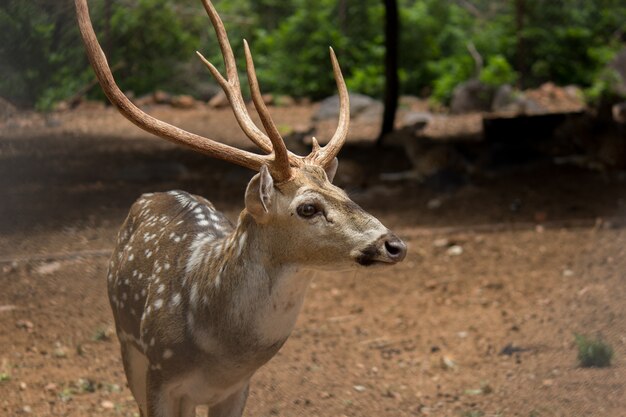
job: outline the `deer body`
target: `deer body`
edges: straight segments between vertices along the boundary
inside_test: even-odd
[[[142,196],[133,206],[120,232],[117,247],[111,259],[108,286],[110,299],[122,348],[125,370],[131,376],[131,388],[146,414],[150,403],[158,404],[160,396],[171,397],[196,405],[204,404],[215,405],[244,389],[253,373],[279,350],[293,328],[309,282],[307,277],[294,277],[295,266],[270,262],[272,257],[250,216],[243,213],[236,228],[205,199],[178,191]],[[150,375],[152,380],[163,374],[167,375],[166,381],[175,381],[157,388],[152,394],[158,398],[148,399],[145,388],[146,380],[137,376]]]
[[[241,129],[266,154],[258,154],[228,146],[170,125],[147,114],[133,104],[116,85],[90,21],[86,0],[75,0],[79,25],[89,58],[105,94],[124,116],[146,131],[212,156],[258,171],[247,185],[244,208],[235,227],[204,198],[177,191],[142,196],[133,206],[119,234],[108,272],[108,291],[128,382],[143,417],[193,417],[197,405],[208,404],[210,417],[240,417],[243,412],[251,376],[279,350],[293,329],[310,280],[295,273],[300,269],[342,269],[359,265],[394,264],[405,259],[406,246],[374,217],[364,211],[332,183],[338,162],[336,156],[346,139],[349,123],[349,96],[339,65],[332,49],[330,55],[340,100],[340,116],[336,132],[323,148],[313,139],[313,151],[305,157],[289,152],[262,99],[248,44],[244,41],[248,79],[253,101],[267,135],[260,131],[250,117],[241,93],[235,60],[222,22],[210,1],[202,0],[216,32],[226,67],[227,77],[222,76],[213,65],[199,55],[227,95]]]

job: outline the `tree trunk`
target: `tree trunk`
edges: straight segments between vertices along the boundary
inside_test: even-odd
[[[398,105],[399,85],[398,70],[398,42],[399,24],[398,7],[397,0],[384,0],[385,8],[385,78],[384,107],[383,120],[381,130],[377,142],[378,147],[383,144],[384,136],[393,131],[395,118]]]
[[[525,87],[526,75],[526,49],[523,31],[524,31],[524,22],[526,10],[525,0],[514,0],[515,4],[516,34],[516,68],[519,74],[518,86],[521,90]]]

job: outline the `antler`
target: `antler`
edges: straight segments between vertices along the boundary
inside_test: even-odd
[[[330,50],[334,74],[340,96],[340,115],[337,130],[327,145],[320,149],[315,139],[312,153],[306,157],[300,157],[288,151],[263,101],[254,69],[254,65],[248,44],[244,41],[248,79],[254,104],[267,134],[260,131],[251,119],[242,96],[235,60],[223,23],[210,0],[202,0],[204,6],[215,30],[225,63],[227,78],[223,77],[216,68],[198,52],[197,53],[224,91],[230,103],[239,126],[252,142],[269,155],[260,155],[232,147],[184,130],[152,117],[135,106],[122,92],[116,84],[106,59],[95,34],[89,15],[87,0],[75,0],[79,26],[89,59],[104,92],[109,99],[127,119],[144,130],[170,141],[182,144],[202,153],[258,171],[262,165],[267,165],[273,177],[278,181],[288,180],[292,175],[291,166],[297,167],[306,163],[319,165],[326,167],[335,157],[345,142],[349,123],[349,102],[347,88],[334,52]]]
[[[339,94],[339,99],[340,109],[338,126],[333,136],[324,147],[320,147],[316,139],[313,137],[313,149],[310,155],[305,158],[307,160],[325,167],[329,165],[338,154],[345,142],[349,127],[350,116],[349,95],[340,67],[333,49],[330,47],[330,54],[334,75]]]

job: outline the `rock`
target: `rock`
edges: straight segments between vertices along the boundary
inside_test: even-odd
[[[490,110],[494,91],[493,87],[488,86],[476,79],[473,79],[460,84],[454,88],[450,109],[453,114],[457,114],[473,112],[488,111]]]
[[[359,392],[363,392],[366,391],[366,387],[361,385],[354,385],[353,387],[355,391]]]
[[[57,385],[54,383],[47,383],[49,384],[45,385],[44,390],[48,392],[55,392],[57,389]]]
[[[356,119],[362,122],[371,123],[381,123],[384,109],[384,105],[380,102],[376,102],[371,105],[367,107],[356,116]]]
[[[572,99],[578,100],[582,102],[584,101],[584,94],[583,90],[579,87],[575,85],[568,85],[563,88],[564,92],[565,92],[566,96]]]
[[[102,101],[90,100],[82,100],[76,105],[75,109],[83,111],[100,111],[105,109],[106,107],[106,103]]]
[[[103,409],[105,409],[109,410],[114,408],[115,406],[115,405],[112,401],[106,400],[105,400],[101,402],[100,405]]]
[[[267,93],[262,95],[262,99],[265,104],[265,105],[269,106],[275,104],[275,99],[273,95],[269,93]]]
[[[23,413],[28,414],[32,413],[32,407],[31,407],[27,405],[25,405],[24,407],[23,405],[22,411]]]
[[[147,94],[149,95],[145,95],[138,98],[133,101],[136,106],[141,107],[148,106],[154,104],[155,104],[154,95],[155,94]]]
[[[410,133],[415,134],[422,130],[432,121],[433,117],[431,113],[425,112],[408,112],[401,118],[402,129],[409,129]]]
[[[153,94],[153,99],[154,103],[159,104],[169,104],[171,101],[171,95],[168,93],[161,90],[156,90]]]
[[[379,101],[365,95],[354,93],[349,93],[350,101],[350,113],[351,117],[355,117],[371,107],[375,107],[370,111],[376,111],[375,109],[382,108],[382,103]],[[339,115],[339,98],[337,94],[333,96],[329,97],[320,102],[320,106],[319,108],[313,117],[313,120],[337,119]]]
[[[216,95],[207,103],[209,107],[214,108],[223,108],[231,106],[226,95],[222,90],[221,92]]]
[[[203,102],[208,102],[212,98],[223,91],[217,84],[209,82],[201,82],[193,85],[193,95],[199,100]]]
[[[462,246],[456,245],[451,245],[446,251],[447,255],[452,256],[458,256],[462,254],[463,254],[463,250]]]
[[[449,247],[451,244],[450,240],[446,238],[438,238],[433,242],[433,246],[437,248]]]
[[[453,358],[447,355],[445,355],[441,357],[441,359],[440,364],[442,369],[448,370],[452,370],[457,368],[457,365]]]
[[[626,101],[612,105],[612,117],[615,122],[622,124],[626,124]]]
[[[0,305],[0,313],[16,310],[17,308],[17,306],[13,305]]]
[[[428,209],[433,210],[439,209],[443,204],[442,200],[439,198],[434,198],[429,200],[428,199],[427,205]]]
[[[508,110],[512,105],[516,103],[517,97],[515,92],[512,86],[508,84],[504,84],[497,88],[491,106],[491,110],[495,112],[503,112]]]
[[[23,319],[21,319],[16,322],[16,326],[17,328],[25,330],[30,331],[34,328],[34,324],[31,321]]]
[[[17,108],[9,102],[1,97],[0,98],[0,121],[2,120],[6,120],[12,117],[16,114],[17,114]]]
[[[35,273],[42,275],[48,275],[53,273],[57,271],[61,268],[61,266],[60,262],[54,261],[56,262],[51,262],[41,265],[35,269]]]
[[[67,358],[68,354],[67,353],[67,349],[63,346],[57,346],[53,351],[53,356],[60,359]]]
[[[62,112],[66,111],[70,109],[70,104],[66,101],[65,100],[57,102],[53,105],[52,110],[55,112]]]
[[[20,382],[19,385],[19,389],[23,391],[25,391],[27,388],[27,384],[24,382]]]
[[[191,96],[187,95],[180,95],[172,98],[171,103],[172,107],[183,109],[189,109],[195,107],[197,104],[196,100]]]

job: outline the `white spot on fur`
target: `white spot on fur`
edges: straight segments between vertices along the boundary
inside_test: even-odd
[[[157,290],[157,293],[160,294],[164,291],[165,287],[165,285],[164,284],[160,284]]]
[[[198,284],[196,283],[195,282],[192,286],[190,293],[190,299],[191,307],[195,309],[198,299],[199,294],[198,291]]]
[[[181,300],[181,294],[179,293],[175,293],[177,294],[174,294],[171,301],[171,305],[173,306],[177,306],[180,304]]]
[[[163,300],[162,299],[158,299],[154,302],[154,306],[155,310],[157,310],[161,308],[163,304]]]
[[[166,349],[163,353],[163,359],[168,359],[172,357],[173,355],[173,351],[169,349]]]

